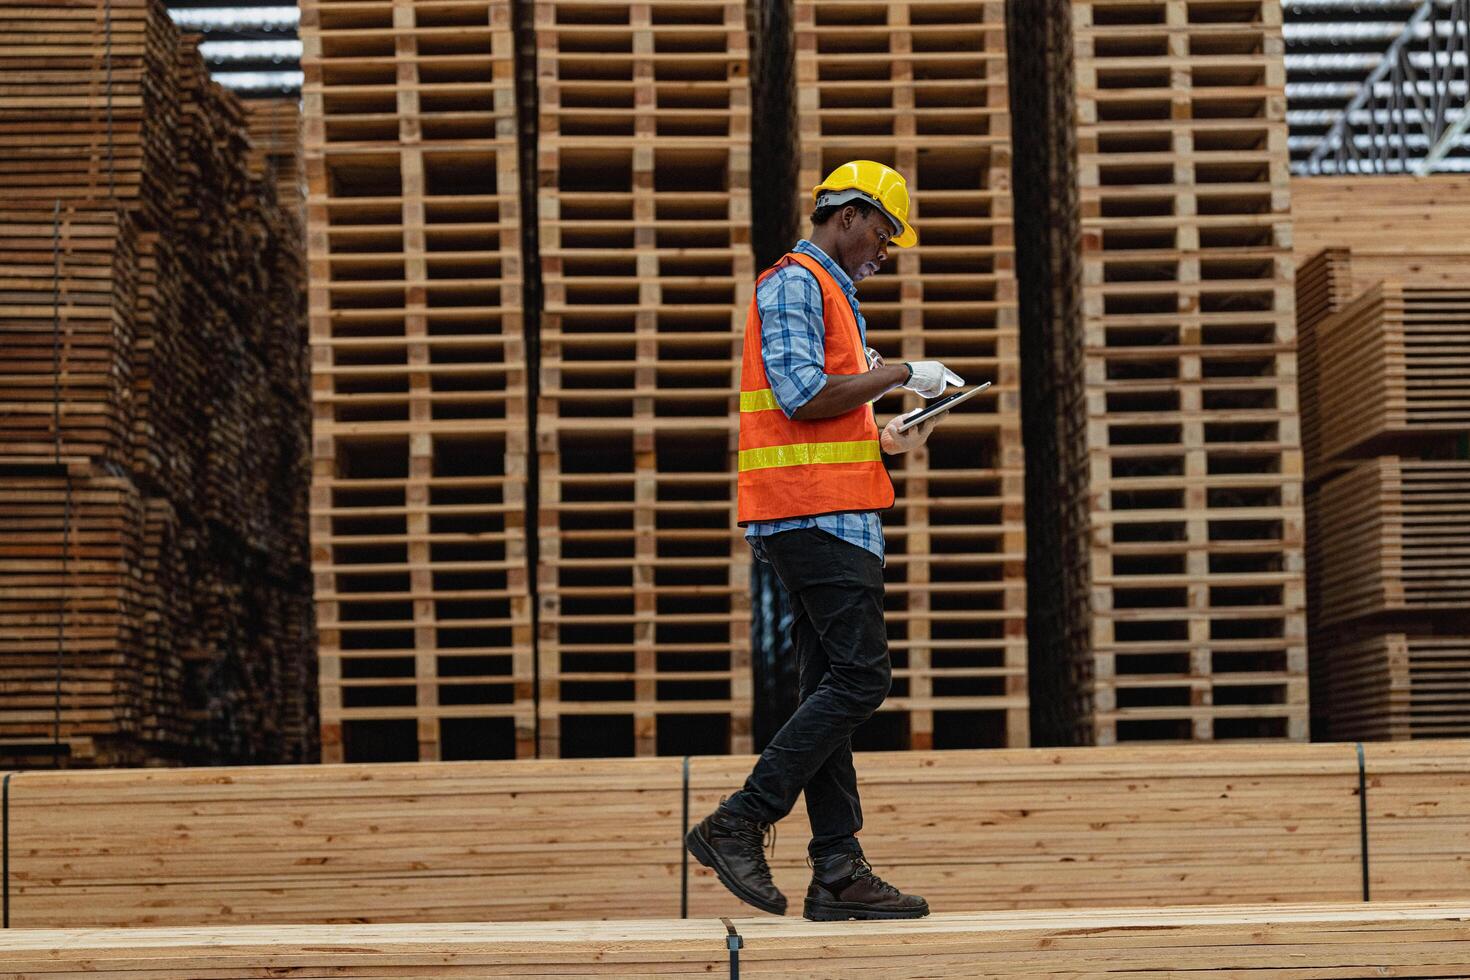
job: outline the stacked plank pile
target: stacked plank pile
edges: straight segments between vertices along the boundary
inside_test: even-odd
[[[913,923],[810,923],[768,918],[568,924],[564,926],[498,924],[313,926],[77,931],[13,931],[0,936],[0,954],[25,977],[153,976],[166,980],[239,972],[246,963],[285,975],[422,978],[551,975],[695,978],[740,973],[753,978],[977,976],[1051,977],[1073,975],[1132,977],[1186,972],[1192,976],[1287,978],[1306,976],[1366,976],[1425,969],[1443,976],[1463,975],[1470,966],[1470,907],[1460,901],[1368,907],[1357,905],[1242,906],[1160,911],[1121,909],[1087,912],[942,914]],[[740,936],[739,954],[727,951],[732,931]]]
[[[513,38],[509,0],[458,0],[422,5],[379,0],[363,3],[303,2],[302,20],[314,414],[312,544],[319,618],[324,760],[516,757],[533,752],[532,634],[525,552],[527,421]]]
[[[698,757],[666,758],[19,774],[10,779],[9,888],[12,926],[23,928],[274,923],[575,919],[737,914],[739,903],[681,849],[683,822],[700,820],[748,771],[750,757]],[[1373,901],[1424,900],[1456,894],[1470,834],[1462,815],[1470,804],[1470,742],[1441,741],[1367,747],[1361,764],[1354,744],[1161,746],[861,754],[868,854],[879,869],[944,909],[1093,907],[1362,900],[1365,868]],[[784,840],[771,855],[777,883],[789,896],[801,895],[809,875],[801,833]]]
[[[742,751],[750,746],[749,552],[735,528],[736,391],[744,317],[754,274],[750,242],[750,60],[744,8],[724,0],[665,0],[649,3],[535,0],[534,11],[539,84],[538,215],[544,299],[540,330],[540,388],[536,424],[539,460],[540,754],[560,756]]]
[[[1361,254],[1397,255],[1401,260],[1418,255],[1422,263],[1466,252],[1465,229],[1470,217],[1470,174],[1436,174],[1425,177],[1385,175],[1368,178],[1353,176],[1316,176],[1291,179],[1294,255],[1299,264],[1326,248],[1351,246],[1355,259]],[[1447,263],[1441,267],[1444,273],[1454,274],[1458,268]]]
[[[317,738],[308,660],[313,641],[304,551],[306,417],[301,235],[245,172],[243,112],[234,98],[210,83],[194,45],[181,40],[160,3],[123,2],[10,8],[0,29],[14,40],[0,60],[0,139],[5,140],[1,323],[8,359],[0,437],[0,492],[9,501],[3,557],[5,637],[0,742],[12,756],[66,753],[79,764],[305,760]]]
[[[1470,605],[1470,584],[1463,571],[1470,549],[1470,525],[1464,516],[1470,500],[1470,469],[1466,448],[1470,435],[1470,293],[1456,281],[1468,257],[1463,243],[1435,224],[1416,242],[1376,235],[1362,253],[1355,247],[1328,247],[1302,264],[1299,274],[1303,433],[1307,478],[1309,604],[1316,725],[1326,738],[1421,738],[1470,733],[1470,638],[1464,626]],[[1356,219],[1369,224],[1378,182],[1366,180]],[[1385,227],[1404,205],[1397,199],[1382,202],[1378,220]]]
[[[256,99],[245,104],[251,147],[248,165],[253,178],[274,181],[276,198],[282,209],[296,213],[303,213],[305,202],[305,174],[302,153],[301,112],[298,100],[272,100]]]
[[[873,3],[866,0],[797,0],[795,12],[801,218],[811,212],[811,190],[836,166],[854,158],[890,163],[908,178],[919,247],[889,250],[888,269],[858,289],[869,344],[891,360],[940,359],[973,384],[989,379],[995,386],[946,420],[923,449],[904,455],[892,468],[899,506],[884,514],[890,650],[894,661],[894,690],[880,713],[858,737],[869,748],[1024,746],[1028,738],[1023,450],[1021,440],[1018,327],[1010,185],[1011,143],[1004,3]],[[899,391],[878,403],[884,417],[920,403]]]
[[[1072,5],[1077,131],[1077,165],[1052,167],[1053,198],[1066,202],[1076,188],[1081,232],[1081,341],[1085,360],[1093,610],[1091,652],[1069,672],[1080,680],[1073,738],[1081,742],[1306,737],[1307,707],[1299,445],[1296,423],[1293,300],[1280,6],[1274,2],[1097,1]],[[1017,37],[1030,59],[1056,51],[1046,12],[1038,11]],[[1044,375],[1066,365],[1066,355],[1041,350],[1031,370]],[[1022,93],[1022,103],[1046,103],[1045,90]],[[1075,301],[1063,300],[1053,314],[1068,317]]]

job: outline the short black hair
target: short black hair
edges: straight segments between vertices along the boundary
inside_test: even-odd
[[[850,206],[857,208],[860,214],[868,215],[880,213],[878,208],[866,200],[859,198],[854,198],[840,204],[823,206],[815,208],[810,217],[813,226],[818,227],[825,224],[845,207]]]

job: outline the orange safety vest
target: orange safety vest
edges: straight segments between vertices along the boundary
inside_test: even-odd
[[[871,405],[864,405],[836,417],[807,421],[789,420],[775,401],[766,373],[761,346],[761,320],[756,298],[752,296],[746,322],[741,376],[737,516],[739,524],[842,512],[884,510],[894,505],[894,488],[880,457],[879,434]],[[812,257],[794,251],[760,276],[757,287],[774,271],[794,261],[813,273],[820,287],[823,300],[825,374],[856,375],[869,370],[855,315],[848,298],[830,274]]]

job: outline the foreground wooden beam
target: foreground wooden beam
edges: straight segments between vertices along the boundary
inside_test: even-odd
[[[810,923],[794,918],[740,919],[730,925],[740,936],[739,975],[745,978],[863,977],[869,980],[928,977],[1175,975],[1268,978],[1389,976],[1446,977],[1470,973],[1470,903],[1449,904],[1246,906],[1190,909],[999,912],[938,915],[914,922]],[[726,925],[717,919],[562,923],[296,926],[84,931],[18,930],[0,932],[0,960],[8,977],[158,978],[301,976],[364,977],[578,976],[722,977],[732,975]]]
[[[639,759],[18,773],[8,786],[8,909],[11,928],[176,927],[210,924],[520,921],[695,917],[749,914],[706,870],[684,859],[681,834],[745,778],[749,757]],[[942,911],[1341,902],[1470,899],[1470,740],[1363,746],[1353,744],[1161,746],[865,754],[860,760],[867,853],[881,873]],[[807,885],[805,813],[800,805],[781,828],[772,861],[778,886],[799,901]]]

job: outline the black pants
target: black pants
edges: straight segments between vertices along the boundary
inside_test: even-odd
[[[813,857],[860,849],[855,836],[863,822],[851,747],[851,733],[880,707],[890,689],[891,673],[884,622],[882,564],[874,554],[814,528],[783,532],[764,539],[765,554],[791,597],[795,646],[799,660],[800,705],[770,742],[742,788],[725,803],[727,811],[756,822],[773,823],[787,815],[804,789],[812,834],[810,853]]]

